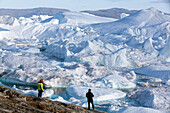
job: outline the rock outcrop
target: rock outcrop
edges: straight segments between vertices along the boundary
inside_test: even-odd
[[[48,99],[44,98],[39,98],[31,96],[27,96],[19,93],[11,89],[7,88],[3,86],[0,86],[0,112],[3,113],[103,113],[105,112],[94,110],[87,110],[87,108],[70,104],[63,103],[59,102],[52,101]]]

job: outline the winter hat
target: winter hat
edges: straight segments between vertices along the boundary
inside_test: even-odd
[[[41,78],[40,82],[43,83],[43,80]]]

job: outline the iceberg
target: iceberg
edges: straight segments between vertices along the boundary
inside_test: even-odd
[[[94,53],[96,54],[94,55],[90,55],[81,57],[80,59],[83,61],[90,62],[97,65],[102,65],[110,67],[131,67],[131,63],[128,60],[126,54],[126,49],[121,49],[116,52],[115,52],[108,54],[104,54],[106,53],[102,51],[101,50],[103,49],[97,51],[101,51],[101,53],[103,54]],[[95,46],[93,49],[94,51]],[[92,53],[91,51],[90,53]],[[107,52],[107,49],[106,50]]]
[[[166,83],[167,86],[170,86],[170,78]]]
[[[17,91],[25,95],[33,96],[38,97],[38,90],[32,90],[26,89],[28,90],[23,90],[15,87],[17,86],[15,85],[12,86],[14,87],[9,87],[5,85],[1,84],[0,85],[1,85],[9,88]],[[55,92],[51,89],[45,89],[43,93],[42,92],[42,97],[51,97],[54,93]]]
[[[107,18],[103,17],[100,17],[85,13],[79,12],[75,12],[71,11],[73,12],[60,12],[55,15],[51,18],[47,19],[49,20],[45,20],[42,22],[48,22],[56,20],[58,20],[58,24],[74,24],[72,25],[81,24],[88,24],[97,23],[106,22],[115,21],[116,19]]]
[[[144,47],[143,47],[145,52],[151,54],[156,55],[157,57],[158,52],[159,51],[155,50],[154,46],[153,48],[152,40],[153,39],[149,38],[144,42]]]
[[[62,98],[64,97],[59,96],[55,99],[53,99],[53,101],[64,102],[65,103],[69,103],[70,105],[70,102],[65,100],[65,99]]]
[[[170,104],[170,91],[169,87],[159,87],[155,88],[151,88],[144,90],[138,91],[130,97],[133,98],[137,99],[142,106],[144,106],[156,109],[163,110],[170,110],[169,106]]]
[[[169,36],[166,44],[162,50],[160,51],[159,55],[162,60],[163,58],[163,62],[164,61],[170,62],[170,50],[169,52],[170,48],[170,36]]]
[[[30,53],[35,54],[36,53],[40,53],[40,50],[37,48],[28,48],[24,50],[21,50],[22,53]]]
[[[170,67],[167,65],[168,66],[164,65],[149,65],[151,66],[147,66],[139,68],[134,69],[135,73],[144,75],[157,78],[166,79],[170,79]]]
[[[6,30],[4,31],[0,31],[0,40],[4,39],[5,38],[13,38],[11,37],[19,38],[19,37],[15,32],[11,31],[7,30],[9,31]]]
[[[64,61],[67,56],[67,51],[68,51],[65,46],[58,44],[52,44],[48,46],[45,51],[46,54],[57,58],[58,59],[62,61]]]
[[[120,109],[122,110],[117,111],[117,113],[167,113],[165,112],[160,110],[156,110],[151,108],[141,107],[126,107],[124,108]],[[113,111],[110,111],[107,113],[111,113]]]
[[[97,79],[92,81],[91,83],[93,83],[95,87],[107,87],[119,89],[131,89],[136,87],[136,85],[132,82],[126,79],[126,78],[119,75],[118,72],[115,71],[113,74],[108,75],[101,78],[99,78]]]
[[[25,95],[28,95],[38,97],[38,90],[21,90],[16,88],[14,89],[21,93]],[[51,89],[45,89],[43,93],[42,92],[42,97],[51,97],[54,93],[55,92]]]
[[[14,25],[19,25],[19,24],[16,18],[8,16],[0,16],[0,24],[11,25],[11,26]]]
[[[87,106],[87,103],[85,95],[90,87],[95,96],[94,101],[103,105],[110,106],[110,112],[121,108],[125,104],[114,103],[112,105],[113,100],[125,99],[126,93],[119,90],[128,91],[145,87],[160,87],[153,89],[148,89],[139,93],[135,94],[137,100],[144,106],[152,108],[164,110],[169,108],[167,107],[169,99],[169,90],[158,85],[153,85],[160,83],[163,87],[165,86],[169,88],[170,70],[169,60],[170,24],[170,16],[159,11],[153,8],[148,9],[144,9],[128,16],[122,13],[122,17],[126,16],[125,18],[115,21],[115,19],[100,17],[80,12],[60,12],[53,16],[43,15],[39,16],[35,15],[29,18],[22,17],[16,18],[5,16],[0,16],[0,74],[2,83],[18,84],[22,85],[27,84],[35,85],[40,79],[44,80],[45,84],[55,87],[67,87],[67,92],[70,96],[70,98],[59,96],[56,101],[70,102],[71,103],[83,106]],[[24,90],[24,94],[37,96],[37,90]],[[44,92],[44,97],[56,96],[52,90],[48,90]],[[149,83],[144,81],[137,81],[145,78],[149,79]]]
[[[99,35],[112,34],[122,34],[122,35],[127,31],[125,30],[133,26],[133,28],[139,28],[152,26],[151,28],[148,32],[146,36],[149,37],[153,37],[153,34],[157,32],[160,32],[160,29],[152,30],[151,29],[153,29],[153,25],[158,25],[162,23],[169,22],[170,20],[169,16],[167,15],[162,14],[162,12],[157,10],[154,8],[150,8],[148,9],[140,10],[133,14],[127,17],[114,22],[104,23],[97,24],[93,25],[94,30],[99,32],[101,34]],[[140,35],[140,31],[135,33],[135,29],[133,31],[136,36],[138,36]],[[126,36],[128,35],[129,37],[129,34],[125,34]],[[149,32],[154,31],[151,33]],[[163,30],[162,28],[161,30]]]
[[[88,89],[91,89],[93,94],[94,94],[94,98],[93,100],[97,102],[104,101],[106,101],[114,99],[124,98],[126,95],[127,94],[123,92],[112,88],[97,88],[93,87],[77,86],[73,86],[75,85],[67,87],[67,89],[66,90],[69,95],[75,97],[75,98],[85,100],[86,98],[86,94],[88,91]]]

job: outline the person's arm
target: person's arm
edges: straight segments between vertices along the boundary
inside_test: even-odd
[[[44,91],[43,87],[43,83],[41,83],[41,87],[42,91]]]

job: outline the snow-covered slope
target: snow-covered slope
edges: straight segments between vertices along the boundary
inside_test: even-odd
[[[107,33],[115,33],[113,34],[119,33],[123,34],[125,32],[131,30],[136,27],[137,28],[149,28],[149,26],[154,26],[162,24],[170,21],[169,17],[168,15],[164,15],[163,13],[159,11],[154,8],[149,8],[149,9],[137,11],[136,13],[129,15],[131,16],[126,16],[128,17],[122,19],[115,22],[108,23],[104,24],[100,24],[94,25],[94,28],[96,28],[96,30],[101,32],[102,36],[103,35]],[[142,33],[144,32],[134,32],[136,31],[132,32],[137,35],[141,34]],[[132,33],[129,34],[133,35]],[[168,27],[167,30],[169,30]],[[150,32],[152,31],[147,31]],[[152,33],[154,34],[153,31]],[[163,29],[165,29],[164,27]]]
[[[168,15],[164,15],[163,13],[159,11],[154,8],[149,8],[151,9],[141,10],[129,16],[115,22],[101,24],[97,24],[93,26],[94,29],[100,33],[100,35],[108,36],[109,35],[113,35],[117,36],[118,35],[125,38],[127,40],[123,40],[129,45],[135,47],[140,44],[142,44],[149,38],[153,40],[152,43],[154,47],[154,48],[159,50],[162,48],[169,37],[170,27],[170,18]],[[120,40],[122,39],[117,39]],[[165,43],[162,43],[163,42]]]
[[[168,61],[169,57],[170,57],[167,50],[169,41],[168,42],[170,31],[170,16],[166,15],[165,15],[160,11],[159,11],[154,8],[149,8],[151,9],[141,10],[131,15],[120,20],[114,22],[98,24],[92,25],[93,29],[100,35],[103,36],[104,39],[101,40],[107,40],[112,41],[113,44],[115,42],[120,43],[125,43],[129,46],[134,48],[138,48],[143,51],[144,51],[149,54],[155,55],[157,56],[159,52],[159,54],[161,59]],[[110,38],[111,36],[112,38],[112,39]],[[162,50],[162,51],[159,50],[163,49]],[[166,43],[166,47],[165,45]]]
[[[62,24],[64,23],[74,25],[81,24],[85,24],[100,23],[107,22],[117,20],[115,19],[107,18],[95,16],[90,14],[77,12],[60,12],[58,13],[51,18],[48,19],[43,21],[43,23],[48,23],[50,22],[52,24]]]

